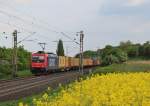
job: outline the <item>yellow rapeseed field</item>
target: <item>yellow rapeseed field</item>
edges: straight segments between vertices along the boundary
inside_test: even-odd
[[[69,85],[68,88],[65,88],[60,91],[57,96],[53,97],[46,93],[39,99],[34,99],[32,103],[36,106],[150,106],[150,73],[119,73],[117,74],[98,75],[94,75],[91,77],[86,79],[79,82],[75,82],[75,83]],[[19,103],[19,106],[29,106],[22,103]]]

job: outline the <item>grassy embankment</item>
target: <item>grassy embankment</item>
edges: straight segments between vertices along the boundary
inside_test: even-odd
[[[106,74],[104,73],[108,73],[112,72],[110,73],[117,72],[117,73],[120,72],[118,73],[123,72],[150,72],[150,61],[131,61],[121,64],[114,64],[109,66],[101,67],[96,68],[95,74],[96,73],[101,73]]]
[[[23,77],[27,77],[32,76],[32,72],[31,74],[30,70],[25,70],[23,71],[18,71],[17,74],[18,79],[19,78]],[[12,79],[12,78],[11,74],[7,75],[4,75],[4,74],[0,76],[0,80],[7,79]]]
[[[116,73],[120,72],[118,73],[125,72],[146,72],[150,71],[150,61],[129,61],[129,62],[122,64],[114,64],[109,66],[101,67],[96,68],[94,73],[103,73],[103,74],[116,72]],[[17,106],[17,104],[21,101],[28,104],[32,104],[32,102],[33,98],[37,98],[41,97],[41,96],[43,93],[42,94],[31,97],[26,97],[28,98],[18,100],[16,101],[12,101],[8,102],[0,103],[0,106]],[[57,95],[59,92],[59,90],[55,90],[50,93],[53,95]],[[23,75],[24,77],[25,74],[21,72],[21,73],[18,74],[21,76]],[[60,89],[59,87],[58,89]]]

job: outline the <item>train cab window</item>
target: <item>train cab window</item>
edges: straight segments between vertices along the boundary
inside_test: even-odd
[[[39,63],[43,63],[44,61],[44,56],[32,56],[32,62]]]

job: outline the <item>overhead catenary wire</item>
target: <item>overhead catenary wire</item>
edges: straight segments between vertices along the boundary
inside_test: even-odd
[[[41,28],[49,32],[53,32],[57,34],[61,34],[62,35],[73,42],[79,45],[79,43],[74,39],[65,33],[61,31],[54,30],[51,28],[50,28],[48,23],[38,19],[34,17],[29,16],[27,16],[31,18],[25,19],[28,17],[25,18],[24,16],[23,18],[15,15],[9,12],[2,10],[0,10],[0,13],[10,18],[16,19],[16,20],[25,24],[26,25],[33,26],[37,28],[40,28],[41,30]],[[21,27],[17,25],[14,25],[10,22],[8,22],[7,25],[18,28],[22,30],[32,34],[34,32],[32,31],[31,31],[21,26]],[[44,37],[43,36],[42,34],[42,38],[44,38],[46,40],[51,39],[47,37],[48,36]],[[38,32],[36,35],[38,36]],[[13,8],[12,6],[11,8]],[[35,22],[36,21],[38,22]]]
[[[13,18],[18,20],[16,21],[20,21],[26,24],[33,26],[34,24],[34,27],[42,28],[42,29],[56,33],[59,33],[59,31],[54,30],[48,27],[40,25],[39,24],[32,21],[27,20],[20,17],[12,14],[3,10],[0,10],[0,13],[9,17],[9,18]]]
[[[25,14],[28,16],[26,18],[28,18],[31,19],[33,21],[33,20],[36,21],[37,20],[40,23],[44,25],[47,25],[47,27],[49,27],[50,28],[51,25],[47,22],[44,20],[44,21],[36,17],[36,18],[34,16],[32,16],[29,13],[26,13],[24,12],[23,14],[19,12],[20,10],[14,7],[13,5],[10,5],[10,2],[12,1],[8,0],[7,1],[9,1],[9,3],[6,4],[4,7],[6,7],[12,10],[15,10],[15,12],[19,13],[22,16]],[[6,2],[1,2],[1,4],[5,4]],[[53,29],[52,27],[51,29]],[[6,1],[6,0],[5,0]]]
[[[61,32],[61,34],[69,39],[73,42],[79,45],[80,44],[76,41],[74,40],[76,39],[73,39],[69,36],[63,32]]]
[[[0,22],[1,23],[6,24],[13,27],[19,28],[31,34],[33,34],[33,32],[29,30],[22,27],[20,27],[16,25],[10,24],[11,23]],[[58,32],[57,30],[57,33],[59,33],[67,38],[72,41],[78,44],[77,42],[76,42],[69,36],[63,32]],[[50,38],[46,37],[44,38],[47,40]],[[43,39],[43,34],[42,37]],[[38,37],[38,34],[37,35]],[[29,36],[28,35],[28,37],[29,37]],[[39,35],[39,37],[40,37],[40,36]]]
[[[25,22],[25,24],[32,25],[30,26],[34,25],[34,27],[42,28],[42,29],[53,32],[58,34],[59,32],[60,34],[60,31],[57,31],[52,29],[48,27],[42,26],[38,24],[35,23],[35,22],[23,19],[23,18],[13,15],[5,11],[1,10],[0,9],[0,13],[5,15],[11,18],[15,18],[21,21],[21,22]],[[62,34],[69,38],[70,39],[70,37],[69,37],[65,34],[63,33],[65,32],[61,32],[61,35]]]
[[[20,20],[20,21],[23,21],[23,22],[28,22],[29,25],[35,25],[35,27],[38,27],[52,32],[57,33],[57,34],[60,33],[66,37],[71,40],[74,41],[76,44],[80,44],[73,40],[72,40],[73,39],[64,33],[64,32],[59,32],[60,31],[52,30],[52,29],[43,26],[41,26],[37,24],[36,26],[34,22],[30,22],[25,20],[26,20],[19,17],[11,14],[7,12],[0,10],[0,13],[1,13],[9,17],[12,17]],[[18,26],[15,26],[16,27],[18,28]],[[24,30],[24,28],[22,28]],[[10,24],[10,23],[7,23]],[[14,25],[13,25],[14,26]]]
[[[12,3],[11,0],[6,0],[8,1],[10,2],[6,2],[7,1],[5,0],[5,2],[4,2],[0,2],[4,4],[7,3],[5,6],[8,8],[12,9],[10,10],[15,10],[15,13],[17,10],[17,13],[21,14],[21,16],[25,14],[27,15],[27,18],[30,19],[30,23],[32,25],[37,23],[34,22],[32,22],[37,20],[40,24],[41,23],[45,25],[47,25],[47,27],[43,27],[43,29],[50,30],[53,32],[57,33],[61,33],[59,32],[61,31],[53,30],[53,28],[50,28],[50,24],[44,20],[44,21],[40,19],[39,20],[36,16],[36,18],[24,12],[24,14],[22,14],[18,11],[21,11],[14,6],[9,4]],[[15,17],[21,19],[22,21],[26,21],[27,20],[20,18],[22,17],[14,16]],[[41,26],[42,25],[38,25],[40,28]],[[31,22],[31,20],[32,20],[32,21]],[[28,21],[29,21],[29,20],[28,20]],[[37,26],[37,25],[36,25],[36,26]]]
[[[34,34],[37,32],[33,32],[33,33],[27,36],[23,39],[16,44],[18,44],[26,40]]]
[[[11,24],[8,22],[6,22],[0,21],[0,23],[7,25],[10,27],[12,27],[17,28],[29,33],[33,33],[34,32],[30,30],[16,25],[12,24]]]

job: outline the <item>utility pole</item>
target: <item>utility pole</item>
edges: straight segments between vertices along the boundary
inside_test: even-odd
[[[15,79],[17,71],[17,32],[18,34],[17,30],[14,30],[13,35],[12,33],[13,37],[13,43],[14,41],[13,46],[13,62],[12,60],[13,64],[13,70],[12,75]]]
[[[81,51],[81,74],[83,75],[84,74],[83,71],[84,66],[83,65],[83,57],[84,59],[83,54],[83,40],[84,36],[83,31],[80,31],[80,39]]]
[[[40,43],[42,42],[38,43],[41,47],[44,53],[45,49],[46,43]]]
[[[80,60],[79,64],[80,64],[79,68],[79,72],[83,75],[84,74],[83,71],[84,66],[83,61],[83,57],[84,59],[83,55],[83,51],[84,43],[83,44],[84,40],[83,42],[84,36],[83,31],[79,31],[81,32],[76,32],[80,34],[80,44],[79,42],[80,48]]]

